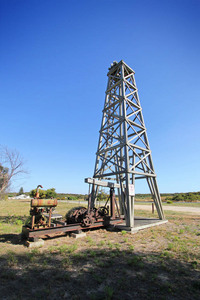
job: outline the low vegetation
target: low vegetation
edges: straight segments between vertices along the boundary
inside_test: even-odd
[[[173,196],[165,198],[168,200],[175,201],[192,202],[200,201],[200,192],[191,192],[189,193],[182,193],[174,194]]]
[[[200,192],[190,192],[188,193],[175,193],[173,194],[161,193],[161,197],[162,201],[167,203],[168,204],[172,204],[179,202],[185,202],[189,203],[194,202],[200,202]],[[39,189],[40,194],[40,198],[56,198],[59,200],[72,200],[83,201],[88,199],[88,195],[84,194],[78,194],[60,193],[56,193],[55,187],[50,189],[44,190],[43,189]],[[146,202],[153,201],[151,194],[136,194],[136,202]],[[100,190],[97,197],[97,201],[101,202],[104,201],[104,202],[108,199],[109,195],[104,191]],[[23,188],[21,188],[19,193],[11,193],[4,195],[4,199],[8,199],[8,197],[11,197],[16,196],[22,193]],[[29,192],[31,193],[25,193],[26,195],[30,195],[30,197],[35,197],[36,193],[36,189],[33,190]]]
[[[170,201],[175,202],[200,202],[200,192],[189,192],[187,193],[168,193],[170,194],[165,193],[161,193],[161,198],[163,202],[167,202],[170,203]],[[136,194],[136,200],[139,201],[151,201],[152,199],[151,194]]]
[[[169,222],[160,226],[150,228],[133,235],[125,231],[117,232],[108,231],[104,229],[87,231],[87,237],[77,240],[67,236],[46,239],[43,247],[35,249],[26,248],[20,238],[21,227],[29,213],[29,203],[25,201],[10,200],[1,202],[0,221],[0,294],[3,299],[59,299],[171,299],[199,299],[200,289],[200,219],[198,215],[194,216],[190,214],[166,211],[166,216]],[[65,202],[60,202],[56,210],[64,216],[67,210],[74,206]],[[147,217],[152,216],[150,212],[136,210],[136,215]]]

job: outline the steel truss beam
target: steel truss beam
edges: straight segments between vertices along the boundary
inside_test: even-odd
[[[116,183],[115,187],[117,187],[121,210],[122,214],[125,214],[126,222],[126,226],[130,227],[134,227],[134,195],[132,191],[135,184],[135,179],[146,179],[148,185],[151,193],[160,219],[164,219],[164,215],[160,195],[158,189],[151,153],[142,112],[142,108],[139,100],[138,91],[135,80],[134,72],[123,60],[118,63],[114,63],[108,73],[108,81],[102,120],[100,132],[94,173],[93,178],[89,183],[93,183],[92,196],[92,204],[94,205],[99,186],[110,186],[104,183],[110,176],[115,179]],[[93,182],[96,177],[96,183]]]

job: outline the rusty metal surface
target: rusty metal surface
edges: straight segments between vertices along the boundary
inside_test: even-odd
[[[33,229],[47,226],[50,227],[51,225],[51,221],[52,211],[57,205],[57,199],[39,199],[39,187],[43,188],[42,185],[38,185],[37,188],[36,193],[36,197],[30,201],[32,202],[30,203],[31,207],[30,212],[31,219],[31,223],[28,225]],[[47,219],[44,215],[45,212],[48,213],[48,221]]]
[[[44,209],[39,208],[35,207],[33,208],[31,208],[30,213],[31,218],[32,216],[31,221],[31,228],[34,228],[34,226],[42,226],[46,225],[46,221],[47,221],[46,217],[44,217],[43,213]]]
[[[66,216],[66,220],[68,224],[80,223],[83,227],[87,227],[93,224],[97,221],[103,217],[109,216],[108,215],[109,210],[105,207],[95,208],[96,207],[88,209],[84,207],[76,207],[72,209],[71,209]]]
[[[36,199],[32,199],[31,202],[31,207],[56,207],[57,205],[57,199],[40,199],[34,198]]]
[[[36,190],[36,194],[35,198],[39,198],[39,190],[40,186],[42,188],[44,187],[42,185],[38,185]]]
[[[83,230],[95,228],[106,227],[110,225],[113,225],[122,223],[125,220],[119,219],[121,218],[111,220],[109,216],[108,218],[102,219],[97,222],[96,222],[88,227],[84,227],[80,224],[79,223],[75,224],[71,224],[64,226],[63,226],[59,224],[55,227],[38,228],[32,229],[25,226],[23,226],[22,233],[28,238],[37,237],[46,236],[54,234],[62,234],[62,233],[74,231],[79,230]]]

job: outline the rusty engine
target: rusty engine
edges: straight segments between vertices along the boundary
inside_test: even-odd
[[[40,187],[43,188],[40,184],[39,186],[38,184],[36,192],[36,196],[35,198],[31,200],[31,207],[30,211],[31,221],[31,227],[33,230],[36,226],[38,229],[41,225],[43,227],[52,225],[51,224],[51,217],[53,209],[57,206],[57,199],[39,199],[39,189]],[[45,216],[44,213],[48,213],[48,217]]]
[[[35,198],[31,200],[30,219],[22,229],[22,235],[29,239],[36,239],[42,236],[49,236],[53,234],[60,234],[92,228],[97,228],[104,227],[117,224],[122,222],[117,203],[115,197],[114,188],[110,188],[110,195],[107,200],[104,206],[98,208],[94,207],[91,207],[91,195],[89,195],[88,204],[88,208],[82,207],[75,207],[68,211],[63,221],[62,215],[54,214],[53,215],[53,211],[57,205],[57,199],[39,199],[39,188],[44,188],[38,184]]]

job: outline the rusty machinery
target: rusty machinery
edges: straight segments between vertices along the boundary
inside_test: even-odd
[[[124,220],[121,218],[118,206],[115,196],[115,192],[113,187],[110,188],[110,193],[105,205],[98,208],[91,206],[91,194],[89,195],[88,200],[88,207],[75,207],[68,211],[64,219],[56,219],[52,213],[53,209],[57,206],[57,199],[39,199],[39,187],[43,187],[39,185],[36,192],[36,197],[32,199],[30,205],[31,205],[29,222],[23,226],[22,231],[22,235],[27,238],[31,240],[35,240],[39,237],[43,237],[58,234],[62,234],[68,232],[83,230],[94,228],[106,227],[120,223]]]
[[[36,194],[35,198],[31,200],[30,207],[31,205],[30,214],[30,218],[28,219],[27,226],[31,228],[32,229],[44,227],[50,227],[51,225],[51,219],[53,208],[54,210],[57,205],[57,199],[39,199],[39,187],[44,188],[40,185],[38,185],[36,190]]]

